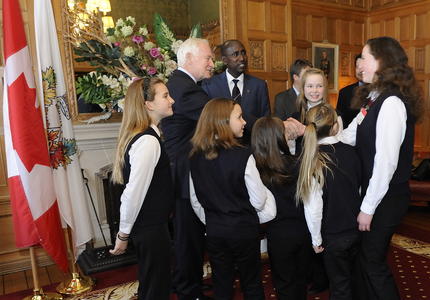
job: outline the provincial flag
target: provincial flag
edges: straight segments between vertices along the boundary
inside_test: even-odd
[[[43,101],[51,165],[53,169],[54,184],[61,216],[63,221],[71,228],[74,246],[77,247],[75,254],[79,254],[86,242],[90,241],[93,235],[82,175],[78,156],[78,152],[67,101],[66,88],[61,59],[54,16],[50,0],[34,0],[34,16],[37,54],[39,78],[39,96]]]

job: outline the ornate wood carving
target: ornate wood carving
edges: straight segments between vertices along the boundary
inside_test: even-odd
[[[286,51],[286,45],[287,44],[283,43],[272,42],[272,48],[271,52],[272,60],[272,71],[276,71],[283,72],[287,71],[287,67],[286,58],[287,58]]]
[[[425,66],[425,49],[423,48],[416,48],[415,51],[415,62],[414,66],[415,72],[424,72]]]
[[[250,40],[249,42],[250,52],[249,58],[250,62],[250,68],[252,69],[264,71],[264,58],[265,54],[264,47],[264,42],[262,41],[255,41]]]
[[[351,53],[349,52],[341,52],[340,55],[340,62],[341,76],[351,76]]]

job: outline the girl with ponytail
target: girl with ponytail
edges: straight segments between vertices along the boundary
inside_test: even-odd
[[[305,217],[311,235],[313,248],[316,253],[323,252],[323,258],[330,285],[330,299],[355,299],[356,292],[352,290],[355,279],[351,278],[353,273],[352,267],[356,260],[359,247],[360,236],[357,226],[356,217],[359,211],[361,200],[359,193],[361,174],[360,162],[354,148],[339,141],[336,135],[339,129],[338,117],[334,109],[328,104],[323,103],[309,109],[306,114],[305,123],[306,127],[303,139],[303,149],[299,159],[301,163],[300,167],[296,193],[296,201],[304,203]]]

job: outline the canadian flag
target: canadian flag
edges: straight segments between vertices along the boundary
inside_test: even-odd
[[[53,176],[51,168],[42,116],[37,97],[31,62],[18,0],[3,0],[3,25],[5,65],[4,84],[4,96],[3,111],[5,144],[7,160],[8,180],[12,209],[16,243],[17,247],[27,247],[40,244],[63,271],[67,271],[68,264],[64,236],[61,226],[57,202],[53,182]]]

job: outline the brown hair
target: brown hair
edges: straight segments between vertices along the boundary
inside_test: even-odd
[[[398,92],[402,94],[401,100],[408,106],[412,115],[418,120],[421,116],[423,111],[422,106],[423,106],[422,91],[415,78],[413,70],[408,64],[408,58],[404,50],[398,41],[390,37],[379,37],[370,39],[366,42],[371,54],[379,63],[379,68],[376,72],[374,82],[362,86],[358,88],[353,99],[353,106],[357,109],[367,103],[367,99],[370,91],[375,90],[381,93],[386,91],[391,92]]]
[[[304,93],[304,89],[306,82],[307,78],[311,75],[320,75],[323,79],[324,91],[322,99],[322,103],[324,103],[328,102],[328,88],[327,79],[323,71],[317,68],[308,68],[304,73],[301,80],[300,93],[298,97],[297,98],[297,107],[300,114],[300,119],[299,121],[303,123],[305,119],[306,112],[308,109],[307,103],[308,101],[305,97]]]
[[[296,196],[296,201],[305,201],[311,192],[312,182],[314,178],[322,187],[324,184],[324,171],[329,170],[328,163],[330,159],[327,155],[319,151],[318,140],[329,136],[333,135],[333,127],[337,121],[337,115],[335,110],[327,103],[322,103],[312,108],[307,112],[305,121],[306,127],[303,140],[303,149],[299,159],[301,163],[297,185]]]
[[[135,135],[147,129],[150,125],[152,121],[145,106],[145,101],[153,101],[155,96],[155,86],[158,84],[164,84],[163,80],[156,78],[146,78],[142,79],[139,79],[135,81],[128,87],[124,103],[124,110],[118,138],[118,145],[113,166],[112,181],[115,183],[123,184],[123,178],[122,171],[124,163],[124,155],[128,144]]]
[[[211,100],[204,106],[197,124],[196,130],[191,140],[192,146],[193,146],[191,151],[190,156],[198,152],[204,153],[205,157],[210,160],[215,159],[218,155],[218,149],[222,148],[226,149],[241,145],[234,136],[229,123],[230,115],[235,105],[239,105],[231,99],[219,98],[215,98]]]
[[[278,184],[284,183],[291,179],[291,170],[294,166],[295,163],[293,159],[290,155],[284,155],[290,153],[284,133],[285,128],[283,123],[280,118],[268,116],[257,120],[254,125],[252,131],[251,143],[256,164],[262,180],[265,185]]]

